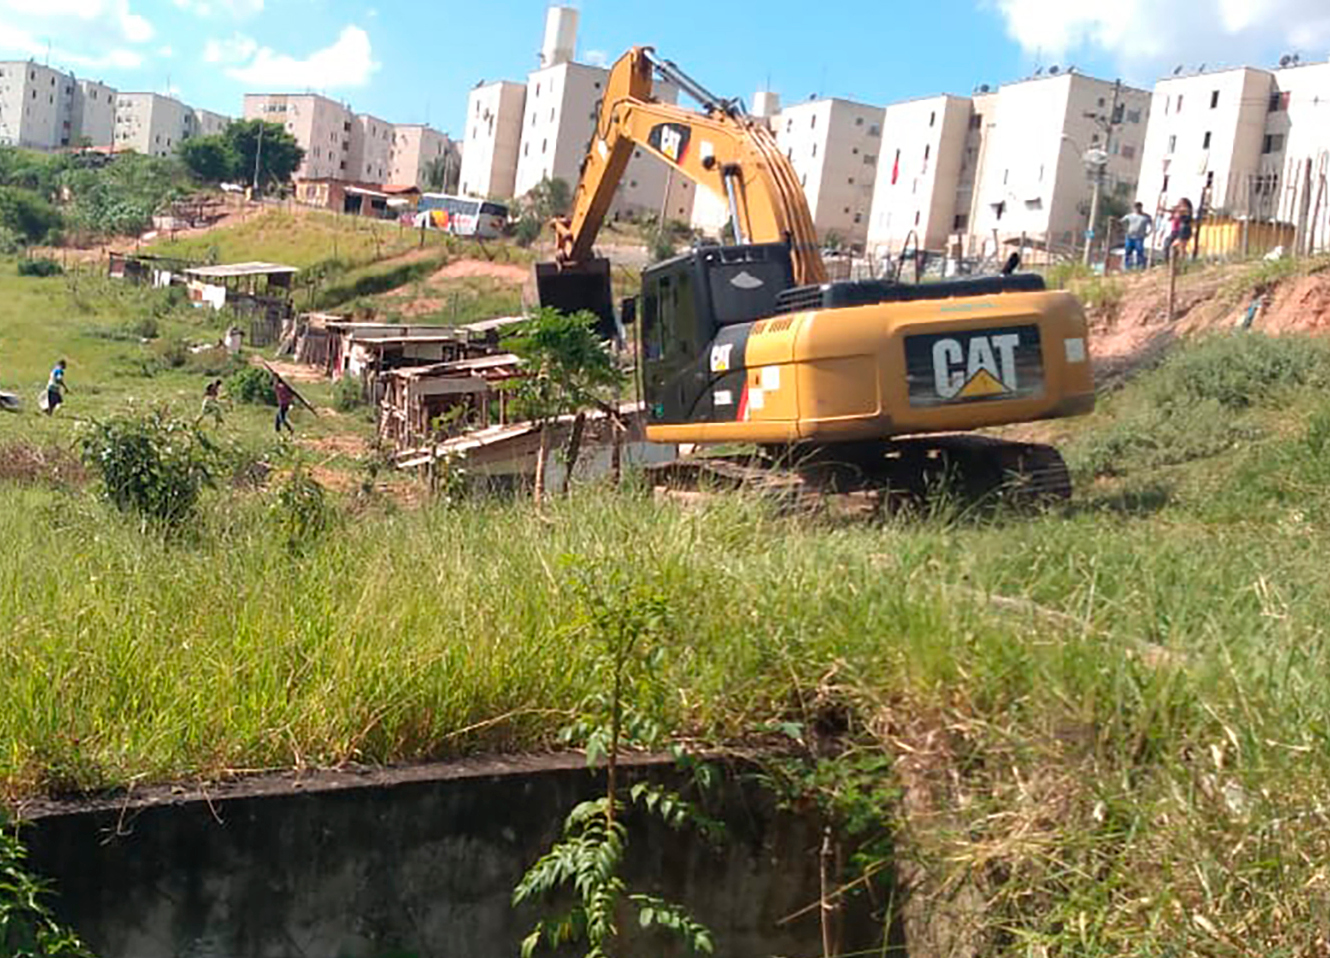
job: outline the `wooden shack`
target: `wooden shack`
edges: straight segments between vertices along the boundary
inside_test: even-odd
[[[508,424],[508,395],[499,385],[522,375],[518,357],[505,353],[436,364],[387,370],[378,377],[378,401],[377,432],[381,442],[391,442],[398,451],[418,447],[472,430]]]

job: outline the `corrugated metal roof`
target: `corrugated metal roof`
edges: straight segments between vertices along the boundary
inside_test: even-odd
[[[300,271],[295,267],[279,264],[255,261],[232,264],[191,268],[183,271],[187,275],[211,278],[231,278],[245,276],[281,274],[293,274]]]

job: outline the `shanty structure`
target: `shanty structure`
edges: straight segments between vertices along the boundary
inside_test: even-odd
[[[411,449],[472,430],[509,423],[508,397],[501,384],[519,378],[522,374],[519,357],[502,353],[444,363],[394,369],[377,377],[380,396],[377,419],[377,433],[381,442],[391,442],[397,450]]]
[[[394,219],[416,210],[420,197],[420,189],[413,185],[382,185],[324,178],[297,181],[295,192],[296,201],[302,204],[330,210],[339,213],[383,219]]]
[[[534,479],[540,441],[540,424],[528,421],[477,429],[415,449],[400,451],[396,462],[401,469],[432,469],[441,460],[460,464],[468,484],[474,491],[503,492],[529,485]],[[585,427],[573,478],[584,480],[607,477],[619,469],[638,468],[673,461],[678,455],[677,445],[646,442],[641,403],[622,403],[613,418],[602,409],[585,413]],[[555,493],[566,487],[570,477],[561,456],[548,455],[545,470],[545,489]],[[557,450],[566,446],[576,417],[568,414],[550,423],[550,449]]]
[[[284,322],[293,315],[292,299],[294,275],[299,271],[295,267],[274,263],[255,261],[230,264],[192,267],[184,270],[191,302],[197,305],[206,305],[219,310],[227,306],[239,318],[249,320],[248,341],[251,346],[260,347],[272,344],[277,340]]]

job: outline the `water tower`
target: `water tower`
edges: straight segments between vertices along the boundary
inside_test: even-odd
[[[559,65],[571,61],[574,57],[579,14],[577,9],[565,6],[553,6],[548,9],[544,39],[541,52],[540,67],[545,68]]]
[[[777,92],[764,90],[756,92],[754,97],[752,115],[757,118],[770,118],[780,112],[780,98]]]

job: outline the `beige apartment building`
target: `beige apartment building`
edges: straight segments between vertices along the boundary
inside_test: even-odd
[[[800,179],[816,227],[823,242],[835,237],[852,246],[862,247],[866,242],[875,182],[882,145],[883,108],[842,99],[828,98],[786,107],[772,121],[778,143],[792,163]]]
[[[199,132],[197,116],[191,108],[178,100],[159,93],[119,93],[116,102],[115,133],[114,147],[117,151],[132,150],[141,154],[162,157],[174,155],[180,144]]]
[[[195,109],[197,123],[198,135],[208,136],[222,134],[229,125],[231,121],[230,117],[203,109]]]
[[[296,179],[352,179],[351,166],[352,137],[357,118],[344,104],[316,94],[246,94],[244,100],[244,117],[282,124],[305,151],[305,156],[295,174]]]
[[[393,125],[369,114],[358,114],[352,127],[350,152],[347,175],[341,178],[362,182],[380,184],[389,182],[394,129]]]
[[[56,69],[27,61],[0,61],[0,144],[16,146],[38,150],[51,150],[74,145],[77,137],[73,117],[77,84],[73,76]]]
[[[512,198],[515,194],[517,169],[522,137],[527,85],[509,81],[500,81],[476,86],[469,94],[461,160],[460,192],[466,196]]]
[[[119,91],[98,81],[79,79],[75,90],[72,115],[72,125],[75,132],[74,145],[84,144],[95,147],[110,148],[114,143],[116,103]]]
[[[389,157],[390,171],[386,182],[397,185],[414,185],[422,190],[426,189],[429,169],[433,163],[442,163],[444,168],[444,193],[456,192],[461,160],[456,144],[446,135],[425,125],[396,125],[394,129]]]
[[[962,170],[970,156],[967,144],[976,112],[970,98],[941,95],[889,105],[885,111],[880,155],[872,198],[872,209],[867,232],[867,251],[877,256],[910,248],[935,250],[945,248],[951,236],[968,228],[969,202],[960,192]]]

